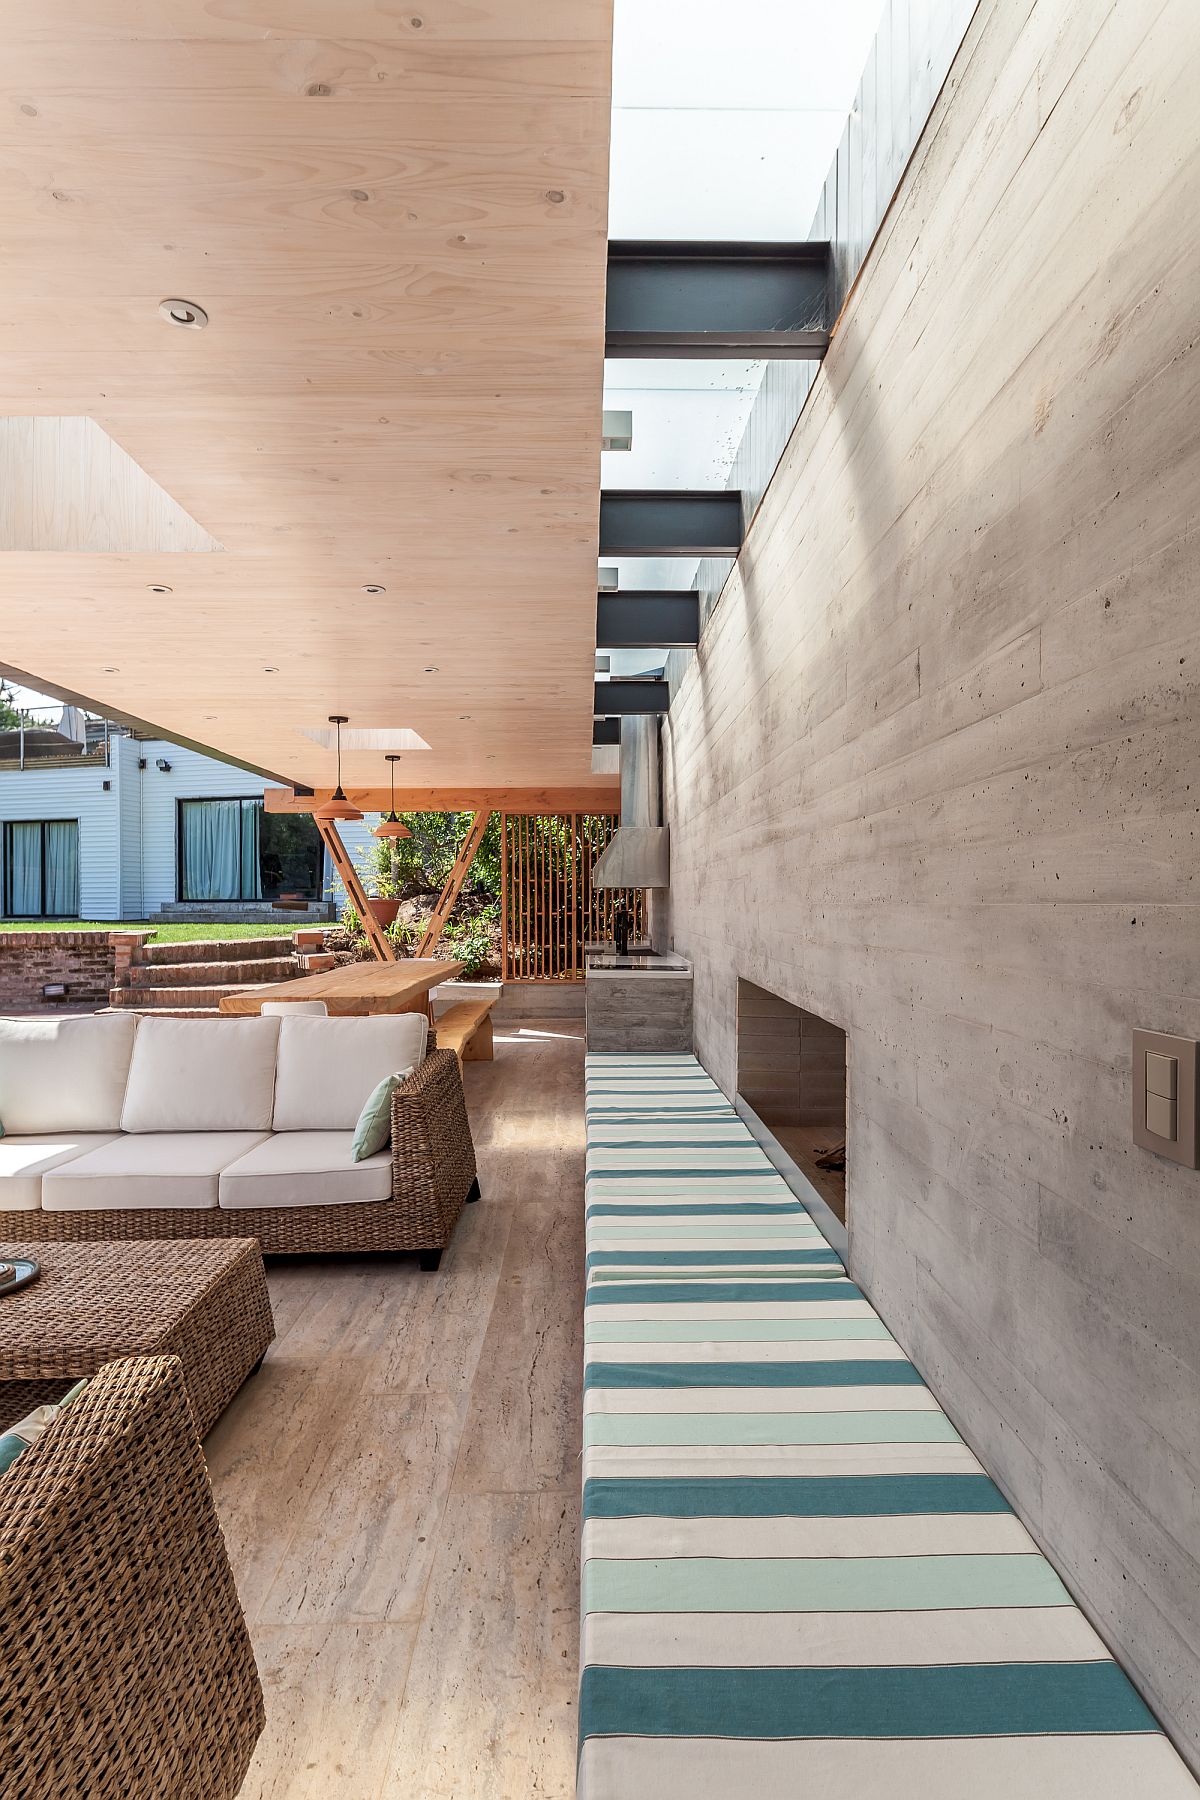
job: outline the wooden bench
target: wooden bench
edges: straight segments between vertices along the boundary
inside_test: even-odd
[[[495,999],[480,999],[460,1001],[436,1018],[434,1025],[438,1048],[454,1050],[461,1064],[469,1060],[494,1060],[491,1014]]]

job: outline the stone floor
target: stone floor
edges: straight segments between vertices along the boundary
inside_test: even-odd
[[[437,1276],[420,1275],[414,1260],[328,1259],[276,1264],[269,1271],[278,1335],[261,1372],[243,1390],[206,1441],[216,1498],[263,1676],[268,1720],[242,1800],[568,1800],[574,1786],[582,1259],[582,1026],[568,1019],[497,1027],[495,1062],[467,1065],[467,1086],[484,1200],[466,1211]]]

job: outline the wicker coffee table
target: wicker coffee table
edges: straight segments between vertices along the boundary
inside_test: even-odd
[[[204,1435],[262,1358],[275,1333],[260,1247],[255,1239],[104,1242],[0,1243],[0,1261],[34,1255],[41,1265],[40,1277],[24,1289],[0,1295],[0,1430],[38,1404],[58,1397],[76,1379],[94,1374],[105,1363],[131,1356],[178,1355],[200,1437]]]

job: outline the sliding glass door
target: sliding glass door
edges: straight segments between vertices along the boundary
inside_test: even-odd
[[[77,820],[11,822],[4,825],[4,909],[7,916],[26,918],[79,916],[79,837]]]
[[[260,849],[261,799],[204,799],[179,802],[180,899],[208,902],[256,900],[262,897]]]

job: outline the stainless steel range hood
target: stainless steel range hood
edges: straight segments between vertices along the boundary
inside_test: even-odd
[[[595,887],[613,889],[668,888],[670,875],[669,828],[662,825],[659,774],[659,721],[655,715],[626,715],[622,718],[620,751],[621,825],[593,868],[592,881]]]

